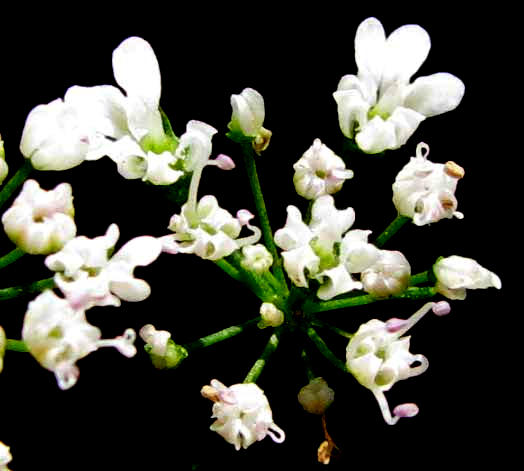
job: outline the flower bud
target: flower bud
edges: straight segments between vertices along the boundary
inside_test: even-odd
[[[322,415],[334,400],[334,392],[323,378],[318,377],[311,380],[308,385],[303,387],[298,394],[298,400],[304,409],[308,412],[313,414]]]
[[[3,360],[6,348],[6,344],[7,342],[5,333],[4,329],[0,326],[0,372],[2,372],[3,368]]]
[[[2,139],[0,135],[0,183],[1,185],[7,176],[8,172],[8,166],[5,160],[5,157],[4,144]]]
[[[260,133],[265,117],[265,111],[264,100],[261,94],[255,90],[250,88],[246,88],[238,95],[231,95],[232,116],[229,127],[232,131],[240,132],[246,136],[255,137]]]
[[[148,353],[153,364],[158,369],[170,369],[178,367],[181,362],[189,355],[185,348],[171,340],[171,335],[168,331],[160,330],[156,330],[153,325],[147,324],[140,329],[139,334],[142,339],[146,342],[145,350]]]
[[[501,288],[501,280],[497,275],[478,264],[475,260],[458,256],[451,256],[437,261],[433,267],[433,269],[437,282],[436,286],[438,292],[450,299],[457,299],[462,300],[466,298],[466,289],[482,289],[492,287],[499,289]]]
[[[264,302],[260,308],[260,312],[262,320],[257,324],[259,328],[273,327],[277,327],[281,325],[284,321],[284,313],[280,310],[272,303]]]
[[[9,471],[8,467],[7,469],[7,464],[12,460],[12,456],[10,452],[10,448],[0,441],[0,470],[3,471]]]
[[[42,190],[36,180],[27,180],[18,196],[11,207],[2,215],[2,222],[6,233],[13,243],[26,252],[32,254],[48,254],[60,250],[64,244],[76,235],[76,226],[73,218],[74,214],[72,187],[67,183],[60,184],[50,191]]]
[[[260,244],[256,244],[254,245],[249,245],[242,248],[243,257],[241,263],[242,267],[248,270],[253,271],[258,274],[261,274],[269,270],[273,263],[273,257],[264,245]]]
[[[411,273],[411,269],[409,263],[402,253],[395,251],[388,251],[382,250],[378,259],[374,264],[362,272],[361,277],[361,281],[366,292],[378,298],[381,298],[402,293],[408,286]]]

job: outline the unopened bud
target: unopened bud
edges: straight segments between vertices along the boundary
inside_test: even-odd
[[[265,302],[261,304],[260,310],[261,320],[258,324],[259,328],[273,327],[277,327],[281,325],[284,321],[284,313],[280,310],[272,303]]]
[[[304,409],[308,412],[313,414],[322,415],[334,400],[334,392],[323,378],[318,377],[311,380],[309,384],[303,387],[298,394],[298,400]]]

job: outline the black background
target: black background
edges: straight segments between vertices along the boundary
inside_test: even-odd
[[[347,469],[351,466],[420,468],[429,464],[474,466],[494,458],[501,466],[511,455],[510,423],[518,414],[513,333],[518,339],[517,310],[509,301],[511,268],[520,264],[517,205],[522,199],[516,180],[520,165],[518,121],[511,114],[517,105],[518,93],[511,25],[503,9],[459,12],[451,5],[399,6],[395,11],[325,2],[320,6],[282,9],[259,5],[180,6],[163,4],[123,5],[118,12],[78,3],[63,11],[4,12],[1,36],[0,127],[11,175],[21,162],[18,146],[25,118],[34,106],[62,97],[70,85],[115,84],[111,66],[111,53],[124,38],[137,34],[150,42],[160,63],[163,87],[161,103],[179,136],[190,119],[199,119],[216,127],[221,133],[214,138],[214,154],[227,153],[239,164],[233,172],[206,169],[200,195],[212,193],[233,213],[242,208],[254,210],[238,149],[223,136],[230,117],[229,96],[249,86],[261,92],[266,102],[266,127],[274,131],[270,147],[257,163],[274,230],[284,225],[287,204],[305,205],[294,192],[292,165],[317,137],[338,153],[342,142],[332,93],[342,75],[355,72],[353,41],[357,26],[370,15],[382,21],[387,33],[404,24],[418,23],[429,31],[433,46],[417,77],[443,71],[457,75],[466,85],[466,96],[455,111],[424,121],[405,147],[381,157],[353,155],[346,162],[356,173],[336,198],[337,208],[355,207],[356,227],[380,233],[396,214],[391,201],[391,183],[422,140],[431,146],[430,159],[436,162],[457,161],[467,173],[456,193],[465,220],[446,220],[426,227],[407,226],[386,248],[400,250],[409,258],[414,273],[427,269],[438,256],[455,254],[473,258],[502,277],[503,290],[469,291],[467,300],[452,302],[452,313],[444,318],[429,316],[412,331],[412,352],[427,355],[431,367],[423,375],[397,384],[387,395],[391,406],[404,402],[417,402],[420,415],[391,427],[384,423],[372,394],[316,356],[317,370],[335,390],[335,401],[327,416],[329,431],[342,452],[329,467]],[[299,357],[300,339],[285,338],[258,381],[269,397],[275,422],[288,434],[280,446],[267,439],[239,452],[209,430],[211,406],[198,391],[214,377],[228,385],[241,381],[263,348],[270,332],[253,332],[194,354],[176,371],[154,371],[138,340],[139,354],[130,360],[110,349],[97,351],[79,362],[80,380],[70,391],[59,391],[52,373],[42,369],[30,355],[8,352],[0,379],[0,440],[11,446],[13,470],[48,469],[210,469],[259,467],[318,469],[314,456],[322,438],[320,420],[303,412],[295,396],[306,380]],[[176,342],[183,343],[258,315],[259,301],[211,263],[192,257],[162,255],[152,266],[137,269],[135,274],[149,281],[153,293],[145,302],[89,310],[87,318],[109,338],[148,323],[171,331]],[[169,218],[176,211],[157,191],[120,177],[108,158],[63,172],[34,174],[46,190],[65,180],[73,184],[78,232],[91,238],[102,234],[113,221],[121,228],[120,244],[138,235],[166,235]],[[326,318],[351,331],[370,318],[408,317],[421,303],[389,303],[328,314]],[[26,257],[0,274],[2,288],[50,276],[41,257]],[[10,338],[19,338],[27,298],[2,303],[0,321]],[[339,357],[344,358],[345,342],[322,333]],[[3,235],[2,255],[12,247]]]

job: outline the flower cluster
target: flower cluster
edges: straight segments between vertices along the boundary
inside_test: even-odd
[[[222,207],[214,194],[199,195],[205,167],[234,170],[234,160],[223,153],[212,158],[216,127],[191,119],[177,138],[165,113],[160,109],[161,83],[159,64],[151,46],[143,38],[129,37],[113,51],[114,79],[124,92],[111,85],[69,88],[64,97],[32,109],[27,118],[19,147],[27,162],[2,191],[1,205],[26,179],[17,197],[1,217],[5,232],[16,248],[0,259],[0,269],[26,254],[45,255],[44,265],[55,274],[51,278],[33,283],[26,292],[43,291],[27,304],[20,340],[8,339],[0,326],[0,372],[6,350],[28,351],[43,367],[54,373],[60,390],[71,388],[79,377],[78,361],[99,348],[112,346],[129,358],[137,353],[133,328],[112,339],[103,339],[101,330],[87,321],[89,309],[146,300],[152,291],[148,282],[134,276],[135,269],[153,264],[162,253],[194,255],[211,262],[256,294],[260,307],[255,317],[183,345],[176,345],[170,332],[146,322],[138,333],[156,369],[174,369],[192,352],[240,334],[254,326],[271,334],[263,351],[242,382],[228,387],[215,379],[201,389],[202,395],[213,402],[211,428],[239,451],[268,436],[276,443],[284,442],[285,434],[275,423],[267,397],[256,381],[285,332],[307,337],[328,360],[373,393],[387,425],[418,414],[416,403],[403,403],[391,409],[385,395],[398,381],[419,375],[429,367],[425,355],[410,353],[410,337],[405,335],[429,310],[441,317],[451,311],[447,301],[428,301],[408,319],[368,320],[351,333],[322,321],[321,312],[374,303],[388,298],[420,300],[439,295],[451,300],[465,300],[467,289],[502,288],[501,278],[475,261],[459,255],[438,258],[425,272],[413,274],[408,258],[399,251],[382,247],[408,221],[419,227],[452,218],[463,219],[455,192],[465,170],[453,161],[438,163],[428,160],[429,146],[421,141],[392,183],[392,201],[399,215],[383,233],[371,240],[372,230],[355,228],[356,212],[338,193],[355,172],[346,167],[346,149],[337,154],[317,137],[293,166],[293,184],[298,195],[309,202],[306,212],[288,204],[286,223],[273,234],[255,166],[269,146],[272,133],[264,127],[266,113],[264,97],[251,87],[231,96],[231,118],[226,136],[241,146],[258,219],[246,208],[233,213]],[[347,147],[373,154],[402,147],[425,118],[453,110],[461,102],[465,85],[452,74],[440,73],[410,81],[430,52],[429,34],[418,25],[405,25],[387,37],[379,20],[370,17],[359,25],[355,39],[355,57],[359,73],[342,77],[335,93],[340,128],[345,137],[354,141]],[[177,192],[177,207],[168,222],[169,234],[136,236],[114,251],[121,233],[116,223],[110,224],[105,234],[92,238],[77,234],[71,184],[63,183],[47,191],[27,175],[30,170],[63,170],[107,156],[114,162],[125,179],[139,179]],[[327,431],[326,415],[336,393],[309,368],[307,348],[302,349],[309,383],[299,390],[298,399],[305,411],[321,416],[325,440],[318,449],[318,460],[327,465],[336,446]],[[327,328],[347,339],[345,362],[337,358],[315,329]],[[9,172],[0,138],[0,185]],[[0,469],[5,469],[12,456],[0,441]],[[19,287],[2,291],[5,298],[27,293]]]

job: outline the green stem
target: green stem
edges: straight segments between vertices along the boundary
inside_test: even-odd
[[[313,327],[309,327],[306,332],[308,336],[312,341],[323,356],[327,359],[336,367],[340,369],[345,372],[348,372],[345,363],[338,359],[333,352],[332,352],[324,341],[317,333]]]
[[[304,305],[304,312],[309,314],[363,305],[379,301],[390,299],[423,299],[431,297],[437,294],[436,287],[408,287],[403,293],[385,298],[376,298],[370,295],[366,295],[356,296],[328,301],[321,302],[307,301]]]
[[[425,271],[411,276],[409,282],[409,286],[413,286],[431,281],[430,278],[430,273],[429,271]]]
[[[6,350],[9,350],[19,352],[29,352],[29,351],[24,341],[20,340],[6,339]]]
[[[16,297],[43,291],[47,289],[52,289],[55,285],[53,277],[37,281],[28,285],[18,286],[8,288],[0,289],[0,300],[4,300],[14,298]]]
[[[24,163],[5,185],[0,192],[0,208],[9,199],[14,192],[27,178],[31,172],[33,168],[30,159],[25,159]]]
[[[304,348],[301,352],[301,357],[303,361],[305,370],[308,380],[309,381],[311,381],[317,377],[312,370],[309,358],[305,349]]]
[[[1,269],[7,266],[12,263],[13,263],[27,253],[21,249],[17,247],[10,252],[4,256],[0,258],[0,269]]]
[[[354,335],[348,332],[322,320],[318,319],[314,319],[311,323],[312,325],[330,330],[335,333],[348,339],[351,339]]]
[[[249,328],[257,324],[262,318],[258,317],[241,324],[231,326],[209,335],[203,337],[197,340],[184,345],[182,346],[189,352],[201,348],[207,347],[214,344],[228,339],[240,334]]]
[[[271,355],[277,348],[279,344],[280,336],[281,332],[281,328],[277,328],[273,333],[269,339],[261,355],[254,364],[244,379],[243,383],[256,383],[265,366],[267,361]]]
[[[219,267],[230,276],[234,279],[238,281],[242,281],[242,276],[239,270],[236,268],[223,258],[215,261],[215,264]]]
[[[379,299],[368,294],[367,295],[353,296],[328,301],[318,302],[310,300],[306,301],[303,308],[306,314],[322,312],[356,306],[364,305],[376,302]]]
[[[282,262],[275,245],[265,203],[263,196],[254,158],[254,153],[251,144],[245,143],[241,144],[243,150],[244,160],[254,199],[255,205],[259,218],[264,241],[266,246],[273,257],[274,262],[273,266],[276,278],[282,285],[287,287],[282,267]]]
[[[409,221],[412,219],[408,217],[399,214],[392,222],[377,238],[375,242],[375,245],[380,248],[402,227]]]

